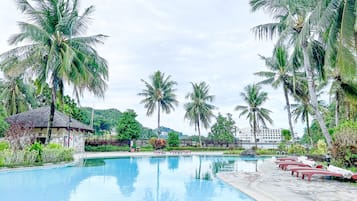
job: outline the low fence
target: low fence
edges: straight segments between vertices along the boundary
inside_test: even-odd
[[[130,140],[120,140],[116,139],[113,135],[113,137],[102,137],[94,137],[96,138],[91,137],[86,139],[85,141],[85,145],[96,146],[104,145],[125,146],[130,144]],[[202,139],[202,147],[213,147],[242,148],[247,149],[252,147],[256,145],[252,143],[243,142],[239,140],[235,140],[233,143],[229,143],[220,141],[212,140],[208,140],[204,139],[203,141]],[[198,146],[198,142],[194,140],[188,139],[180,139],[180,147],[194,147]],[[258,148],[273,149],[277,149],[278,147],[278,143],[257,143],[258,147]],[[136,143],[137,147],[143,147],[148,146],[150,145],[149,140],[150,139],[139,139],[141,140],[136,140]]]

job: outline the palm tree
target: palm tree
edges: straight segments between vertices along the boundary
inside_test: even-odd
[[[13,49],[0,55],[1,67],[7,73],[19,72],[24,71],[33,75],[42,85],[49,84],[51,88],[51,98],[47,143],[51,141],[51,136],[57,93],[62,97],[65,83],[72,86],[77,98],[86,90],[98,96],[103,97],[108,76],[108,69],[106,60],[99,56],[93,45],[100,43],[106,36],[99,34],[99,35],[80,37],[85,31],[91,14],[94,10],[93,6],[87,7],[81,15],[79,12],[79,0],[37,0],[33,1],[23,0],[18,0],[17,4],[19,8],[28,18],[30,22],[20,22],[19,25],[21,32],[12,36],[9,40],[10,45],[16,45],[26,40],[30,43]]]
[[[1,91],[0,97],[1,101],[0,102],[2,103],[6,110],[8,115],[13,115],[22,112],[26,111],[31,108],[36,107],[36,102],[34,94],[35,90],[33,86],[29,84],[24,83],[24,80],[22,75],[15,77],[11,77],[5,74],[5,76],[6,80],[1,84],[2,86],[0,87],[2,92]]]
[[[244,101],[247,105],[239,105],[235,107],[236,112],[237,111],[241,111],[239,118],[243,115],[247,115],[247,119],[249,119],[250,124],[253,131],[254,140],[255,144],[255,147],[257,147],[256,133],[258,128],[258,124],[261,123],[265,128],[266,126],[266,121],[268,121],[271,125],[273,122],[269,115],[271,111],[265,108],[261,107],[264,102],[268,99],[268,94],[265,92],[260,92],[261,88],[259,85],[253,84],[251,85],[247,85],[244,89],[245,92],[240,94]]]
[[[142,90],[143,91],[137,95],[144,96],[144,98],[141,102],[147,110],[147,114],[148,116],[152,115],[157,106],[158,116],[158,136],[159,138],[161,133],[160,130],[160,116],[161,110],[167,113],[170,113],[172,109],[173,111],[175,104],[177,107],[178,103],[176,99],[176,94],[173,92],[177,91],[173,87],[178,84],[174,81],[170,81],[171,77],[170,75],[165,77],[165,74],[157,70],[153,75],[150,76],[150,83],[142,79],[141,80],[145,85],[146,88]]]
[[[316,92],[316,82],[315,84],[316,69],[323,70],[324,63],[323,58],[324,54],[322,46],[316,39],[316,34],[320,34],[314,32],[316,28],[316,23],[319,12],[315,12],[317,7],[322,6],[324,1],[313,0],[291,1],[269,0],[249,0],[253,11],[264,9],[269,11],[278,22],[273,25],[269,24],[261,25],[255,28],[256,34],[261,38],[265,37],[268,38],[278,34],[280,43],[286,43],[294,48],[293,55],[295,61],[297,56],[302,57],[302,61],[307,80],[310,104],[314,110],[315,117],[318,122],[323,134],[325,137],[329,148],[332,148],[332,140],[326,126],[325,122],[321,113],[318,109],[318,104]],[[318,68],[313,68],[311,64],[315,64]],[[314,60],[313,63],[310,61]]]
[[[186,99],[189,99],[191,102],[186,103],[184,106],[186,112],[184,118],[189,120],[190,124],[190,125],[194,125],[198,132],[199,138],[199,145],[202,146],[201,137],[200,125],[204,125],[202,126],[207,129],[208,128],[211,121],[211,118],[214,117],[212,110],[216,108],[215,106],[210,104],[213,101],[214,97],[213,95],[209,95],[209,87],[205,82],[202,82],[198,83],[191,83],[193,89],[194,90],[186,95]]]
[[[288,55],[287,48],[282,45],[280,45],[275,48],[272,58],[268,58],[263,56],[259,56],[265,61],[265,65],[269,68],[270,71],[261,71],[254,74],[263,77],[267,78],[257,84],[270,84],[274,89],[282,85],[286,104],[286,108],[288,113],[288,120],[290,129],[292,136],[293,141],[294,139],[294,132],[292,122],[290,105],[289,98],[288,90],[291,85],[292,76],[294,69],[288,63]],[[290,89],[293,91],[295,89]]]

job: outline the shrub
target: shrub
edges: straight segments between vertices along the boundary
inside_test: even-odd
[[[151,138],[149,141],[149,142],[155,150],[160,149],[162,149],[166,147],[166,140],[160,138],[160,139],[155,138]]]
[[[327,145],[324,140],[320,139],[321,140],[318,140],[316,148],[313,148],[311,151],[312,154],[319,155],[326,155],[327,153]]]
[[[354,157],[357,152],[357,122],[345,122],[341,124],[336,128],[335,127],[334,138],[334,147],[332,151],[334,151],[332,153],[334,160],[339,161],[339,163],[347,164],[348,166],[352,166],[353,163],[355,159]]]
[[[62,145],[55,143],[51,143],[46,146],[46,147],[50,149],[61,149],[64,147]]]
[[[303,155],[307,152],[306,151],[305,149],[302,145],[298,144],[292,144],[288,150],[289,155],[290,154]]]
[[[42,162],[42,158],[43,146],[40,142],[37,142],[33,143],[33,144],[29,146],[28,150],[31,151],[35,151],[37,153],[36,162]]]
[[[282,151],[286,151],[287,150],[286,143],[287,142],[280,142],[278,146],[278,149]]]
[[[258,155],[275,155],[277,150],[273,149],[257,149],[256,152]]]
[[[5,150],[0,152],[0,167],[8,167],[23,166],[34,165],[36,160],[37,155],[38,155],[36,151],[22,150],[15,151],[11,150]]]
[[[10,144],[6,141],[0,141],[0,151],[2,151],[10,148]]]
[[[177,132],[169,132],[168,135],[168,143],[170,147],[178,147],[180,143],[179,136]]]
[[[102,145],[100,146],[85,146],[85,151],[92,152],[104,152],[121,151],[130,151],[130,150],[129,146],[120,146],[106,145]]]

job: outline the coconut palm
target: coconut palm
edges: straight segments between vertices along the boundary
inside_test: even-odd
[[[1,87],[2,91],[0,95],[1,102],[5,108],[7,112],[8,115],[12,115],[29,110],[31,108],[36,107],[36,101],[34,95],[34,91],[35,93],[34,87],[28,84],[24,83],[23,78],[22,76],[16,77],[15,78],[9,77],[5,75],[6,79],[3,83]]]
[[[199,145],[202,146],[201,137],[201,133],[200,129],[202,125],[206,129],[208,128],[211,121],[211,118],[214,117],[212,110],[216,108],[214,105],[210,104],[213,100],[214,96],[209,94],[209,84],[208,86],[205,82],[201,82],[199,83],[191,83],[193,91],[189,93],[186,95],[186,99],[190,99],[190,102],[186,103],[184,106],[186,112],[184,118],[189,120],[190,125],[194,125],[198,132],[199,140]]]
[[[145,85],[146,88],[142,90],[143,91],[137,95],[144,96],[144,98],[141,102],[147,110],[147,115],[149,116],[153,114],[157,107],[158,123],[158,136],[159,138],[161,133],[160,130],[160,116],[161,110],[169,114],[173,109],[174,111],[174,106],[178,106],[178,101],[176,100],[176,96],[175,91],[177,90],[173,87],[178,84],[171,80],[171,75],[165,76],[165,74],[157,70],[153,75],[150,76],[150,81],[148,82],[142,79],[141,80]]]
[[[239,105],[235,107],[236,112],[237,111],[241,111],[239,115],[240,118],[242,115],[246,115],[247,119],[249,119],[249,122],[253,131],[254,140],[255,144],[255,147],[257,147],[256,132],[257,134],[258,124],[261,123],[265,128],[266,126],[266,121],[268,121],[271,125],[273,122],[269,115],[271,111],[265,108],[261,107],[264,102],[268,99],[268,94],[265,92],[261,91],[261,87],[259,85],[253,84],[251,85],[247,85],[244,89],[245,92],[243,92],[240,94],[244,101],[247,105]]]
[[[283,45],[279,45],[274,49],[273,57],[269,58],[268,57],[260,56],[265,62],[266,67],[268,67],[270,71],[261,71],[254,74],[267,79],[265,79],[257,84],[268,84],[275,88],[282,86],[284,94],[286,104],[286,108],[288,113],[288,121],[290,129],[292,135],[292,139],[294,139],[294,132],[292,122],[290,105],[289,96],[288,91],[289,93],[289,87],[291,86],[291,82],[294,70],[291,65],[289,65],[288,53],[287,49]],[[293,88],[291,90],[295,91]]]
[[[280,29],[275,28],[278,26],[273,26],[269,24],[264,25],[263,28],[256,27],[255,31],[260,38],[274,37],[274,34],[279,36],[279,43],[286,43],[294,48],[293,54],[294,60],[299,60],[295,58],[298,56],[302,57],[302,64],[305,72],[308,86],[309,98],[310,103],[314,109],[315,117],[319,124],[323,134],[329,147],[332,148],[332,140],[326,126],[325,122],[321,113],[318,109],[318,102],[316,92],[316,82],[315,84],[316,69],[319,69],[320,75],[323,75],[324,57],[323,46],[315,38],[317,33],[315,33],[318,12],[316,12],[316,5],[321,5],[323,1],[312,0],[292,1],[268,0],[251,0],[250,3],[253,11],[264,9],[270,12],[278,22]],[[312,68],[313,64],[319,68]]]
[[[11,74],[23,71],[32,75],[44,85],[48,83],[52,90],[51,99],[47,143],[51,141],[51,129],[53,122],[57,92],[62,95],[64,90],[65,83],[72,86],[77,99],[82,95],[84,90],[87,90],[95,95],[103,97],[106,86],[106,82],[108,75],[108,70],[106,60],[99,56],[93,45],[100,43],[105,36],[100,34],[98,35],[80,37],[85,31],[91,14],[94,10],[93,6],[87,7],[81,15],[79,12],[79,0],[36,0],[32,1],[24,0],[17,0],[17,6],[27,18],[30,22],[19,22],[20,33],[13,35],[9,40],[10,45],[16,45],[24,41],[28,42],[27,43],[2,54],[0,57],[2,69],[7,73]]]

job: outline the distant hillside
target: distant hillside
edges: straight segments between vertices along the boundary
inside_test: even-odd
[[[122,113],[122,112],[116,109],[94,109],[94,120],[93,127],[97,135],[98,134],[111,133],[115,133],[115,129],[119,119],[121,117]],[[149,128],[142,126],[142,129],[141,138],[146,139],[157,136],[157,128],[155,129]],[[83,119],[83,123],[90,125],[91,118],[92,114],[92,108],[90,107],[82,107],[80,109],[84,117]],[[170,128],[162,126],[161,129],[161,137],[166,138],[167,138],[167,134],[172,131],[176,132],[178,133],[180,138],[184,138],[189,137],[180,132],[181,131],[176,131]]]
[[[98,134],[102,134],[105,132],[110,133],[116,126],[118,121],[122,114],[122,112],[116,109],[94,109],[94,118],[93,127]],[[90,124],[92,113],[92,108],[90,107],[83,107],[79,109],[85,114],[86,118],[84,118],[84,123]]]

